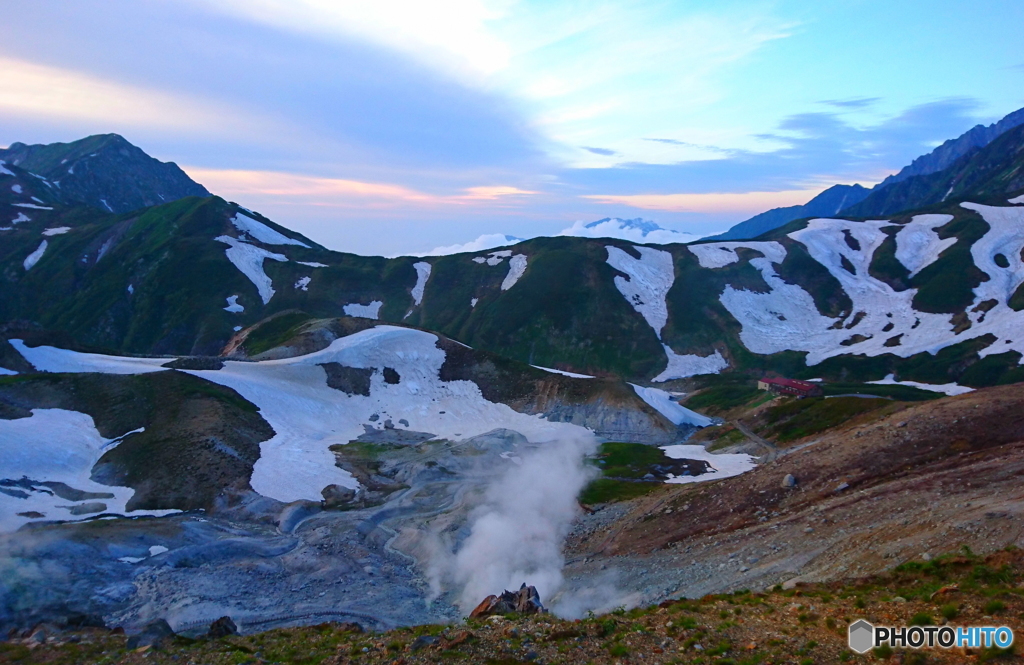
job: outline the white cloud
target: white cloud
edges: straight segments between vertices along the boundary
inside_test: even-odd
[[[418,256],[438,256],[449,255],[468,252],[476,252],[488,249],[505,246],[512,245],[522,241],[524,239],[513,236],[504,234],[484,234],[474,240],[467,243],[436,247],[428,252],[414,254]]]
[[[409,54],[422,61],[466,78],[479,79],[507,66],[511,48],[491,32],[487,24],[505,15],[505,2],[489,2],[482,0],[376,0],[369,2],[362,0],[218,0],[213,3],[203,2],[199,4],[278,28],[328,37],[360,38]]]
[[[610,205],[624,205],[641,209],[681,212],[756,214],[773,208],[804,204],[823,191],[826,187],[817,187],[812,189],[754,192],[729,192],[620,195],[586,195],[581,197]]]
[[[219,0],[201,5],[282,30],[341,40],[355,38],[406,54],[418,62],[470,85],[503,94],[528,123],[546,136],[548,154],[572,166],[599,167],[622,161],[669,162],[678,160],[680,151],[669,151],[636,135],[637,126],[658,135],[693,137],[708,133],[698,122],[682,127],[678,120],[714,105],[727,94],[721,79],[725,69],[755,53],[766,44],[788,36],[794,25],[759,9],[697,11],[678,3],[639,4],[616,0],[581,6],[574,3],[528,3],[511,0],[375,0]],[[582,145],[606,147],[618,153],[617,158],[601,158],[577,148]],[[750,147],[757,142],[742,131],[733,134],[734,147]]]
[[[570,236],[590,238],[615,238],[643,244],[663,244],[692,242],[701,238],[702,236],[665,229],[652,222],[641,220],[625,220],[617,218],[613,218],[589,223],[578,221],[571,226],[559,232],[557,236]]]

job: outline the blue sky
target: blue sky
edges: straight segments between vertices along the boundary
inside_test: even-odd
[[[551,235],[575,223],[611,216],[651,218],[665,227],[698,234],[720,230],[772,206],[799,204],[834,182],[873,184],[942,141],[1024,106],[1024,51],[1019,46],[1024,4],[1014,0],[918,1],[571,2],[344,0],[37,0],[7,5],[0,29],[0,143],[66,141],[101,132],[118,132],[159,159],[175,161],[214,192],[249,206],[333,248],[362,253],[397,254],[464,242],[483,234]]]

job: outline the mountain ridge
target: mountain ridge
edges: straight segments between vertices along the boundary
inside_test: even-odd
[[[101,134],[66,143],[28,145],[17,142],[0,151],[0,160],[40,177],[56,199],[66,204],[84,204],[110,213],[123,213],[172,201],[189,196],[210,196],[209,191],[193,181],[174,162],[160,162],[117,134]]]
[[[849,190],[843,185],[835,185],[820,194],[806,204],[772,209],[735,225],[725,232],[708,239],[725,240],[752,239],[795,220],[808,217],[837,215],[841,213],[856,215],[861,213],[848,211],[872,195],[876,200],[898,198],[886,192],[888,188],[910,178],[928,175],[949,169],[986,146],[1007,132],[1024,124],[1024,107],[1005,116],[999,121],[988,126],[978,125],[956,138],[948,140],[928,153],[917,158],[898,172],[889,176],[872,188],[864,188],[858,184]],[[844,201],[840,208],[827,213],[827,206],[821,206],[819,199],[827,194],[834,196],[836,192],[845,192],[853,197],[848,201]],[[907,210],[928,205],[925,201],[917,200],[902,209]],[[903,210],[889,210],[887,214],[894,214]]]

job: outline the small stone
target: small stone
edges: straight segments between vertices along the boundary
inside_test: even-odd
[[[930,553],[926,552],[921,555],[921,557],[924,561],[928,561],[932,560],[932,557]]]
[[[811,527],[808,527],[803,530],[807,534],[815,532],[813,531],[815,530]]]
[[[797,485],[797,479],[791,474],[786,474],[782,481],[782,488],[795,488]]]
[[[845,490],[849,488],[849,484],[846,482],[842,482],[837,486],[835,490],[836,492],[840,492]]]
[[[897,596],[892,599],[892,602],[897,603],[906,603],[907,599],[901,596]]]

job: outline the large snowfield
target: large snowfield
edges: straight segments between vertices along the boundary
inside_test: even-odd
[[[439,439],[461,441],[499,429],[516,430],[534,444],[594,436],[589,430],[572,424],[545,420],[542,416],[521,414],[505,404],[486,401],[475,383],[468,381],[440,381],[440,369],[446,357],[433,334],[411,329],[382,325],[334,341],[321,351],[293,358],[255,362],[227,361],[220,370],[187,370],[190,374],[233,389],[257,407],[276,434],[260,446],[261,455],[254,467],[250,484],[257,493],[280,501],[321,500],[324,487],[335,485],[358,489],[356,478],[336,465],[330,446],[349,443],[370,430],[393,428],[428,433]],[[92,465],[110,442],[98,437],[90,417],[72,412],[40,412],[31,419],[0,421],[0,438],[19,448],[37,439],[59,449],[65,440],[74,442],[68,450],[78,451],[73,462],[60,462],[53,449],[37,446],[31,460],[35,467],[5,466],[5,475],[24,474],[38,481],[58,480],[88,491],[98,491],[96,483],[86,483]],[[10,342],[38,371],[131,374],[162,371],[169,358],[131,358],[82,353],[44,346],[30,348],[18,339]],[[712,421],[681,406],[659,389],[633,386],[641,398],[677,425],[707,426]],[[349,394],[328,386],[325,362],[372,371],[369,395]],[[132,490],[102,487],[114,495],[104,511],[121,515]],[[38,511],[52,516],[56,499],[36,497],[32,506],[47,504]],[[384,368],[396,371],[398,383],[385,382]],[[46,472],[48,458],[54,461],[53,473]],[[5,495],[4,502],[25,501]],[[77,432],[70,439],[62,434],[66,431]]]
[[[260,494],[286,502],[302,499],[320,501],[322,488],[334,484],[357,488],[355,478],[335,465],[329,446],[348,443],[363,434],[366,428],[382,429],[388,421],[396,428],[425,432],[450,440],[467,439],[502,427],[519,432],[535,443],[553,440],[564,434],[578,436],[589,431],[574,425],[549,422],[537,416],[522,415],[505,405],[485,401],[475,383],[467,381],[442,382],[438,376],[446,354],[436,346],[436,335],[394,326],[379,326],[335,341],[322,351],[299,357],[255,363],[228,361],[222,370],[190,371],[194,375],[230,387],[260,408],[260,412],[275,431],[275,436],[261,444],[261,456],[255,467],[250,485]],[[350,395],[327,386],[327,374],[320,364],[333,362],[349,367],[374,370],[369,396]],[[395,369],[401,379],[395,385],[384,381],[383,368]]]
[[[784,254],[766,251],[771,243],[728,243],[760,251],[766,256],[749,260],[772,289],[768,294],[726,287],[720,301],[742,325],[741,340],[750,351],[765,355],[788,350],[807,351],[807,365],[815,365],[830,357],[847,354],[911,356],[923,352],[934,354],[952,344],[992,334],[997,340],[979,353],[983,356],[1011,351],[1024,352],[1024,312],[1014,312],[1008,305],[1009,298],[1024,279],[1024,265],[1019,257],[1024,244],[1024,208],[994,207],[965,203],[963,207],[977,211],[992,228],[971,247],[975,265],[990,277],[975,289],[975,299],[967,311],[972,327],[955,333],[951,315],[920,312],[912,307],[916,289],[898,291],[868,273],[873,255],[887,237],[882,229],[895,225],[886,221],[857,222],[837,219],[815,219],[788,237],[798,242],[838,280],[854,305],[842,320],[825,316],[819,312],[810,294],[799,286],[783,282],[773,267],[784,259]],[[952,219],[949,215],[919,215],[897,232],[897,258],[915,274],[937,260],[953,239],[940,239],[936,231]],[[700,258],[712,250],[700,250],[699,260],[722,263],[721,257]],[[1001,253],[1009,265],[1003,269],[995,263],[995,256]],[[997,303],[987,311],[978,305],[992,299]]]

